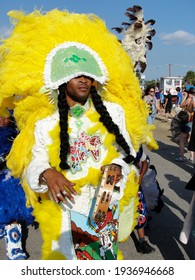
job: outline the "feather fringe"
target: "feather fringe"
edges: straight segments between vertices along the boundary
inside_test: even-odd
[[[117,259],[118,260],[123,260],[124,258],[123,259],[123,254],[121,250],[118,250]]]
[[[61,227],[62,219],[61,207],[57,204],[49,200],[45,200],[41,204],[37,204],[33,212],[34,215],[36,219],[40,224],[40,229],[42,234],[42,238],[44,241],[42,248],[42,259],[45,260],[58,258],[62,259],[60,252],[52,252],[52,240],[58,240],[59,238],[60,231]]]

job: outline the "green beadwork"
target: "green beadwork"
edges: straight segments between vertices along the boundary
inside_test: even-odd
[[[83,107],[77,104],[73,106],[73,108],[72,106],[70,110],[71,116],[72,116],[76,118],[79,118],[84,114],[85,110]]]
[[[77,120],[76,123],[77,128],[79,128],[80,129],[84,122],[80,120]]]
[[[55,82],[65,78],[67,76],[75,75],[75,73],[88,73],[90,77],[91,75],[98,78],[103,76],[102,70],[97,62],[95,57],[88,51],[84,49],[79,49],[75,47],[77,46],[69,46],[71,47],[59,49],[55,54],[51,62],[51,70],[50,74],[51,82]]]

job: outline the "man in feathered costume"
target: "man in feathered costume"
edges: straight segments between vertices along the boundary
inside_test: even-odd
[[[141,97],[141,91],[138,80],[135,75],[131,60],[113,34],[109,32],[102,20],[94,14],[77,14],[66,11],[60,11],[56,9],[44,14],[37,11],[27,15],[17,11],[12,11],[8,14],[13,20],[15,27],[11,36],[3,42],[1,47],[0,102],[14,100],[14,114],[21,132],[16,139],[8,158],[8,164],[14,176],[20,176],[29,204],[34,207],[34,214],[40,225],[43,240],[42,259],[111,259],[122,258],[118,250],[118,242],[127,240],[136,223],[137,209],[138,172],[132,165],[137,150],[142,143],[146,144],[148,148],[156,148],[157,145],[152,135],[153,126],[149,126],[146,121],[148,113],[146,106]],[[120,171],[113,190],[109,195],[109,206],[104,220],[97,221],[93,216],[93,211],[98,195],[98,190],[104,170],[106,166],[118,166]]]

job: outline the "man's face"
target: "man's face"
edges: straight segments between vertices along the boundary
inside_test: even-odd
[[[4,127],[8,126],[8,125],[10,121],[10,119],[5,117],[0,117],[0,127]]]
[[[93,79],[89,77],[85,76],[80,76],[70,80],[67,84],[66,91],[65,89],[67,104],[71,107],[75,105],[76,103],[85,104],[89,96],[90,89],[93,82]]]

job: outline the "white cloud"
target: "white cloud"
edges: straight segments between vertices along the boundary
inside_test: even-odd
[[[195,45],[195,35],[189,33],[181,30],[180,30],[173,33],[160,35],[160,37],[163,43],[167,45],[177,44],[184,45]]]
[[[5,38],[9,37],[9,36],[11,33],[12,29],[10,27],[2,26],[0,28],[0,36],[1,38]]]

